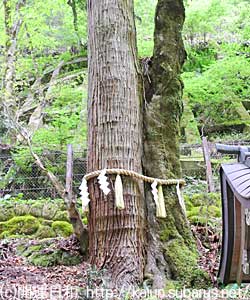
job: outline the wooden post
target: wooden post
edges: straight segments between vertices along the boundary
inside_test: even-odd
[[[87,254],[88,244],[88,234],[87,227],[83,225],[82,219],[80,214],[76,206],[76,196],[73,191],[73,148],[71,144],[67,144],[67,151],[66,174],[66,178],[65,195],[64,199],[66,206],[67,204],[67,209],[69,218],[74,230],[74,233],[79,241],[80,241],[80,245],[81,253],[85,255]]]
[[[240,228],[236,228],[236,230],[238,229],[240,232],[240,242],[239,259],[237,269],[237,275],[236,280],[238,285],[240,286],[242,282],[243,276],[243,269],[246,265],[248,263],[246,259],[245,254],[247,254],[247,252],[245,252],[245,243],[247,243],[246,238],[246,234],[245,217],[246,219],[245,213],[245,209],[241,203],[241,211],[240,222]]]
[[[212,173],[212,168],[210,154],[208,146],[208,142],[206,137],[203,137],[202,140],[202,144],[204,159],[206,167],[206,175],[208,186],[208,192],[214,192],[215,190]]]
[[[71,144],[68,144],[67,147],[67,156],[66,173],[66,191],[69,199],[72,199],[73,195],[73,148]]]

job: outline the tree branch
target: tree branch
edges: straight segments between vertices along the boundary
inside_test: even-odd
[[[34,160],[36,164],[47,177],[60,196],[64,201],[67,208],[69,218],[71,222],[76,236],[80,243],[81,252],[86,255],[87,251],[88,241],[88,236],[87,227],[83,223],[79,212],[76,207],[76,195],[72,192],[71,182],[73,174],[73,153],[72,148],[68,150],[67,175],[67,181],[66,190],[64,186],[52,172],[47,169],[37,154],[33,150],[31,142],[28,131],[23,127],[8,113],[8,117],[13,127],[23,138],[27,144],[29,148],[30,153]],[[7,112],[9,112],[7,107]]]

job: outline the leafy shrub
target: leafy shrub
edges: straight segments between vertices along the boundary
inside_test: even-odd
[[[190,104],[199,122],[205,124],[208,120],[212,124],[216,124],[230,121],[232,123],[238,121],[239,117],[235,111],[236,104],[242,101],[249,99],[250,91],[250,61],[243,57],[232,57],[217,61],[210,68],[202,74],[186,73],[183,76],[185,84],[185,94],[189,99]]]

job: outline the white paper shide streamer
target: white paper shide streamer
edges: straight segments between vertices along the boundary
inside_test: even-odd
[[[156,180],[154,180],[154,181],[151,185],[153,197],[154,200],[156,205],[156,209],[160,208],[159,207],[158,195],[157,184],[158,184]]]
[[[87,182],[85,178],[83,178],[82,182],[79,188],[80,189],[80,193],[82,202],[82,208],[83,212],[86,212],[88,209],[88,205],[90,201],[88,190]]]
[[[111,190],[110,189],[108,186],[109,184],[108,179],[106,175],[106,169],[103,169],[97,179],[98,179],[98,182],[100,186],[100,188],[106,196],[108,195]]]
[[[165,203],[163,194],[162,185],[159,185],[158,190],[157,187],[158,183],[155,179],[154,181],[151,185],[153,197],[156,205],[156,217],[162,218],[166,218],[166,214]]]
[[[156,212],[156,216],[160,218],[165,218],[167,217],[165,205],[165,201],[164,198],[162,185],[159,185],[158,190],[158,200],[159,206],[157,208]]]
[[[186,208],[184,200],[182,194],[180,186],[180,185],[179,181],[176,187],[178,199],[181,207],[182,207],[183,211],[185,214],[186,216]]]
[[[121,209],[125,209],[125,205],[123,195],[123,186],[121,178],[121,176],[119,175],[116,176],[115,185],[115,203],[117,208],[123,210]]]

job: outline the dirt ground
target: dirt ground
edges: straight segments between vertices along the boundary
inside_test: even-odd
[[[35,299],[48,300],[58,300],[95,299],[119,299],[115,290],[113,296],[109,290],[108,293],[100,288],[97,295],[92,293],[93,290],[97,292],[97,287],[104,286],[102,280],[102,273],[92,268],[88,263],[84,262],[75,266],[65,266],[41,267],[28,264],[26,258],[21,256],[17,255],[17,246],[27,241],[21,241],[17,239],[11,240],[0,240],[0,299],[12,300],[16,299],[21,300]],[[193,234],[195,235],[200,256],[199,262],[201,268],[205,269],[208,273],[215,291],[219,291],[217,288],[217,276],[221,243],[221,239],[220,234],[211,228],[197,225],[192,227]],[[126,295],[122,299],[153,299],[209,299],[213,300],[224,299],[243,299],[250,300],[250,298],[237,296],[232,298],[222,296],[210,297],[197,296],[197,298],[180,294],[180,297],[159,294],[155,295],[144,293],[142,294],[130,292],[130,296]],[[69,251],[76,251],[78,246],[74,237],[60,241],[59,246]],[[236,290],[236,287],[231,288]]]

